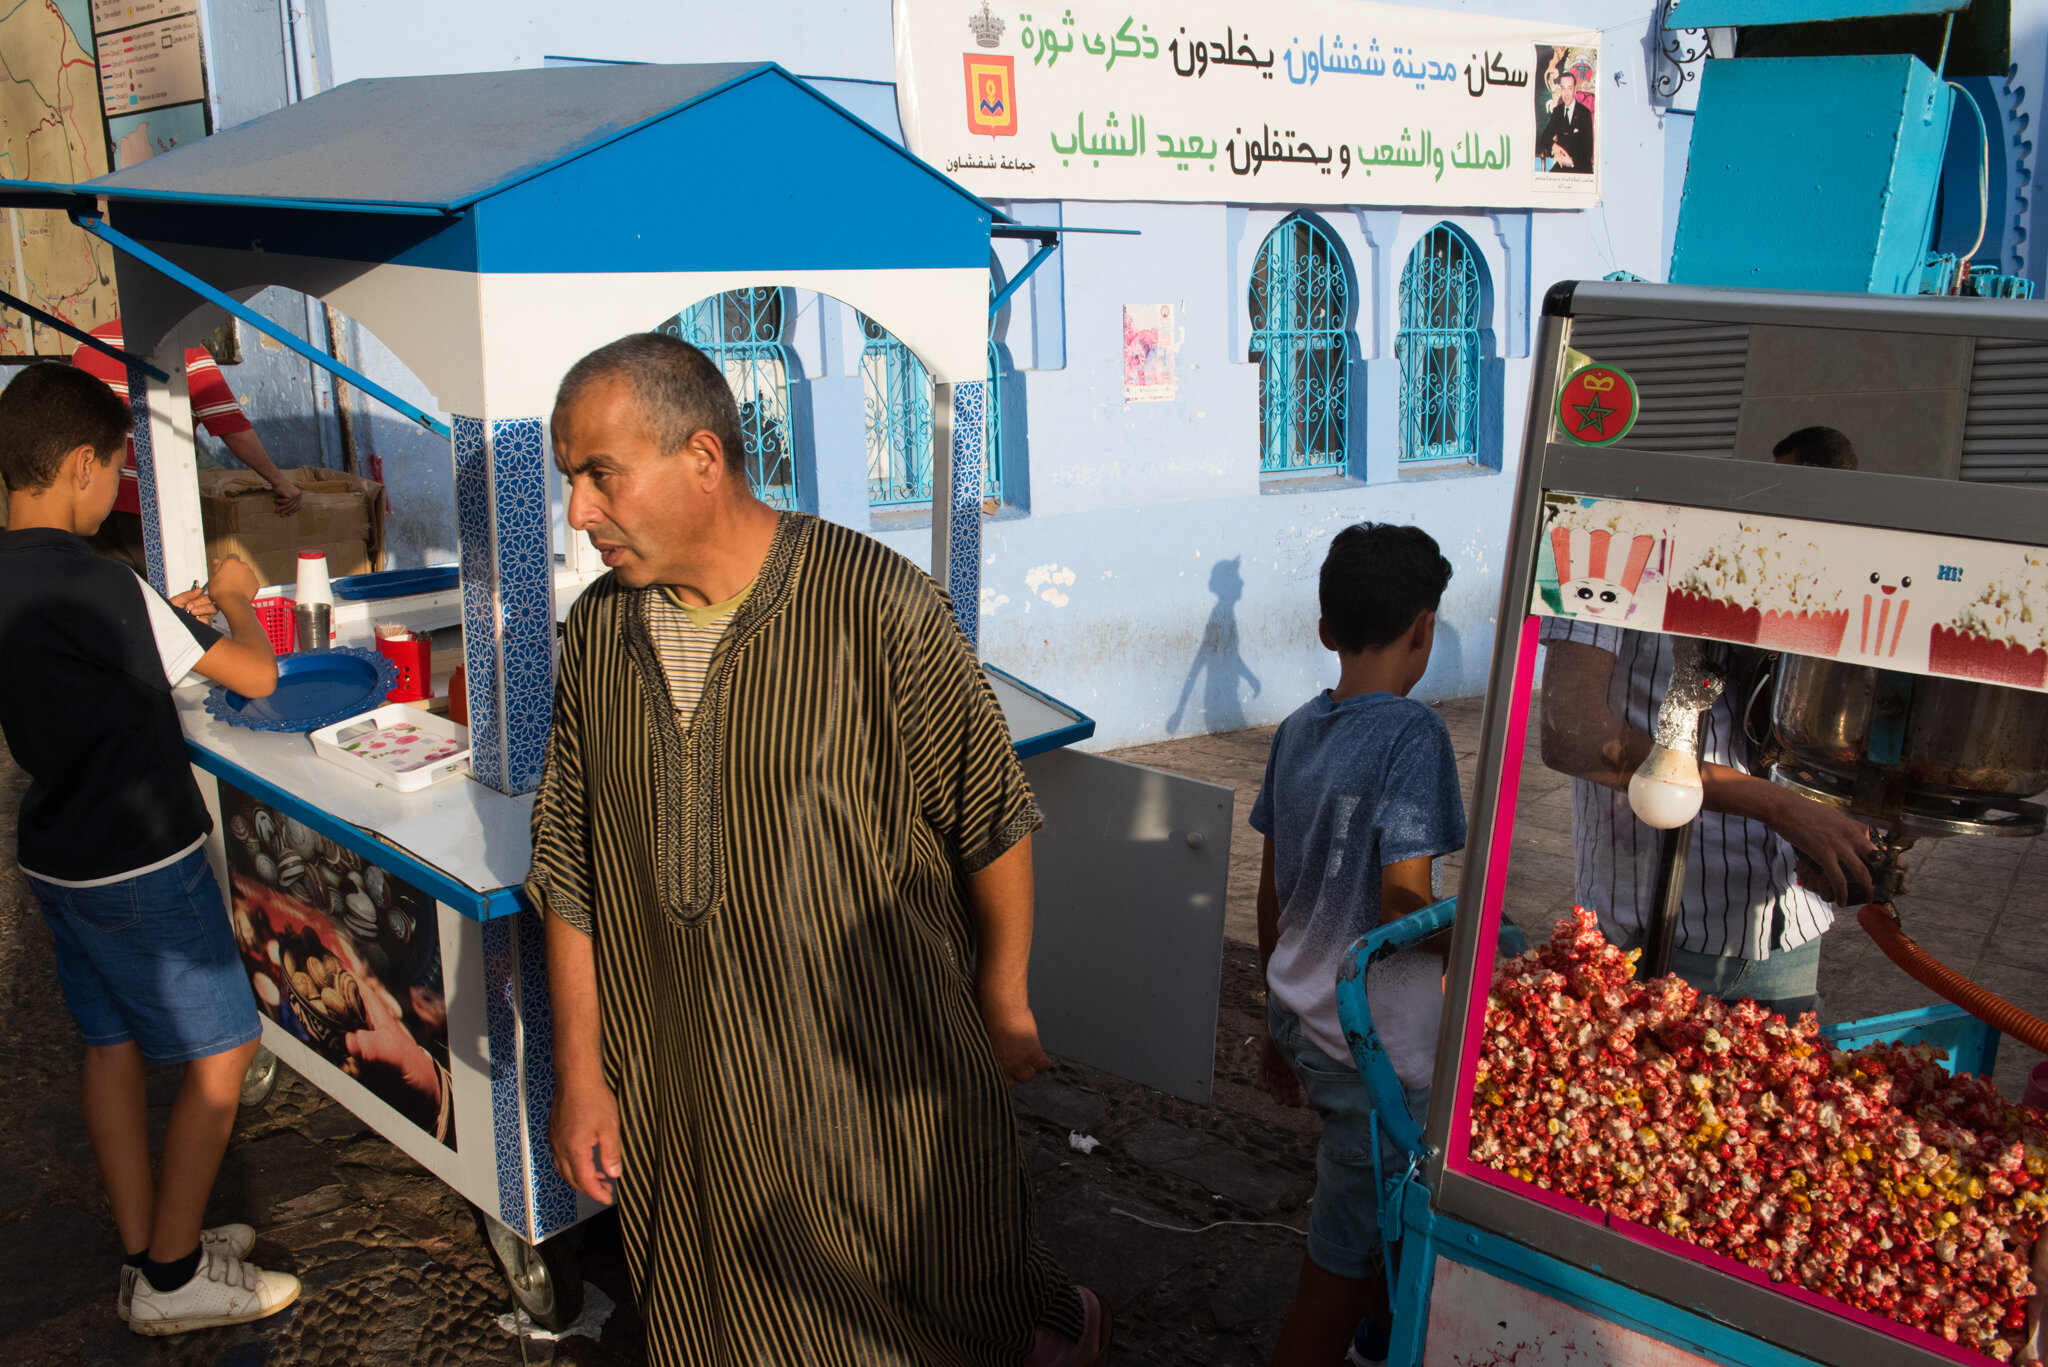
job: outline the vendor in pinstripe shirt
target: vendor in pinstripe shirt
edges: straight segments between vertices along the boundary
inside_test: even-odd
[[[1866,899],[1874,893],[1864,857],[1875,849],[1868,827],[1843,812],[1794,794],[1747,770],[1741,720],[1749,698],[1731,688],[1702,719],[1700,753],[1706,807],[1691,838],[1671,969],[1700,989],[1723,999],[1749,997],[1786,1014],[1818,1009],[1819,940],[1835,920],[1831,904]],[[1540,631],[1548,650],[1543,682],[1542,753],[1546,765],[1574,776],[1575,901],[1597,912],[1606,936],[1627,948],[1641,945],[1654,906],[1659,832],[1636,820],[1625,795],[1629,779],[1651,748],[1650,730],[1675,668],[1673,637],[1579,620],[1549,618]],[[1805,428],[1787,437],[1773,453],[1777,463],[1855,469],[1853,447],[1833,428]]]

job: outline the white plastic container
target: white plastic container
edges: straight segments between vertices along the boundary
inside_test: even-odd
[[[327,559],[324,550],[303,550],[299,553],[295,591],[295,602],[300,605],[323,603],[333,606]]]
[[[317,753],[322,758],[380,784],[408,793],[469,771],[470,748],[466,727],[441,716],[404,704],[388,704],[373,711],[308,733]]]

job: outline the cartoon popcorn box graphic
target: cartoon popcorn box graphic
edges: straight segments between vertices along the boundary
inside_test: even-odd
[[[1623,536],[1607,528],[1555,528],[1550,533],[1556,565],[1562,609],[1565,615],[1619,624],[1632,613],[1643,576],[1658,542],[1650,535]]]
[[[2048,688],[2048,590],[2048,551],[2028,550],[2021,553],[2019,565],[1997,575],[1945,622],[1934,625],[1929,640],[1929,668],[1935,673],[2030,689]],[[1960,581],[1963,567],[1941,567]]]
[[[1835,606],[1842,596],[1840,588],[1830,588],[1820,548],[1788,531],[1742,522],[1732,533],[1711,544],[1668,594],[1662,628],[1666,632],[1824,657],[1839,653],[1850,621],[1848,608]]]

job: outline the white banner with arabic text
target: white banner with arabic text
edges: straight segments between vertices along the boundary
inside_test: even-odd
[[[1075,0],[1074,4],[987,0],[894,0],[898,102],[910,149],[975,193],[989,198],[1579,208],[1599,202],[1598,32],[1568,27],[1350,0],[1285,0],[1249,8],[1206,0]]]

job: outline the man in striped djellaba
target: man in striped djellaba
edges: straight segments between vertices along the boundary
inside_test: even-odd
[[[1110,1336],[1102,1302],[1070,1283],[1039,1240],[1007,1086],[1048,1065],[1025,994],[1033,909],[1030,836],[1040,819],[996,702],[936,583],[875,540],[810,516],[765,507],[748,487],[736,402],[718,366],[680,339],[640,333],[578,361],[561,384],[551,430],[573,527],[588,534],[611,572],[586,591],[567,618],[545,775],[535,802],[530,896],[544,908],[555,1027],[556,1089],[550,1136],[558,1169],[582,1192],[620,1206],[626,1248],[655,1364],[1073,1365],[1100,1361]]]

